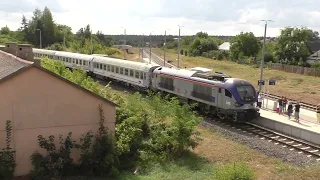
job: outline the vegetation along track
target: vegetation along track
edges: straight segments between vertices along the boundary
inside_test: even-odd
[[[317,161],[320,161],[320,147],[316,145],[285,135],[277,132],[257,125],[249,122],[242,124],[232,124],[228,122],[219,120],[217,119],[211,119],[214,121],[225,125],[242,132],[247,133],[251,135],[255,135],[260,138],[260,139],[269,141],[270,143],[274,142],[277,145],[282,145],[282,147],[285,147],[290,148],[291,151],[296,150],[299,154],[304,153],[308,156],[306,157],[311,157],[316,158]]]

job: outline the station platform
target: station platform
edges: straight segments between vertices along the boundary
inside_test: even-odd
[[[320,146],[320,124],[316,118],[316,113],[312,111],[304,109],[300,109],[300,121],[298,122],[294,119],[293,115],[290,120],[286,114],[279,115],[275,110],[274,103],[275,101],[269,99],[267,104],[266,101],[260,110],[261,119],[260,118],[252,123],[271,129],[283,134],[297,138]]]

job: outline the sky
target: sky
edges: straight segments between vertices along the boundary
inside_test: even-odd
[[[148,0],[47,0],[0,0],[0,27],[7,26],[11,29],[15,30],[21,26],[21,19],[23,14],[30,19],[35,8],[40,8],[42,11],[46,5],[51,10],[55,22],[71,26],[73,33],[89,24],[94,32],[101,31],[105,34],[123,34],[125,29],[127,34],[145,35],[154,34],[163,34],[167,28],[167,34],[177,35],[179,30],[178,24],[181,26],[181,35],[193,35],[200,31],[206,32],[210,35],[235,35],[241,32],[252,32],[257,36],[263,36],[264,30],[264,23],[260,20],[273,20],[273,22],[268,22],[267,35],[274,37],[280,35],[280,30],[288,26],[295,27],[307,27],[320,32],[320,9],[317,0],[261,0],[257,1],[251,0]]]

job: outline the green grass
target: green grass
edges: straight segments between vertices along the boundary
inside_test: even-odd
[[[168,180],[197,180],[214,179],[214,164],[209,162],[203,158],[193,153],[187,152],[184,157],[174,161],[169,162],[162,164],[155,164],[144,170],[138,175],[134,175],[131,173],[126,173],[120,177],[120,179],[127,180],[159,180],[163,179]]]

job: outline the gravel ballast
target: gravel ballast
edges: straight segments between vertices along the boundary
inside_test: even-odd
[[[201,123],[202,126],[208,128],[213,129],[219,132],[224,136],[231,139],[241,143],[251,148],[259,151],[262,152],[268,156],[278,158],[286,162],[301,166],[306,166],[317,162],[315,158],[309,157],[308,158],[306,154],[299,154],[296,150],[292,150],[292,152],[289,147],[284,147],[280,144],[277,145],[264,139],[260,139],[260,138],[241,131],[239,131],[235,128],[233,128],[214,121],[206,120]]]

